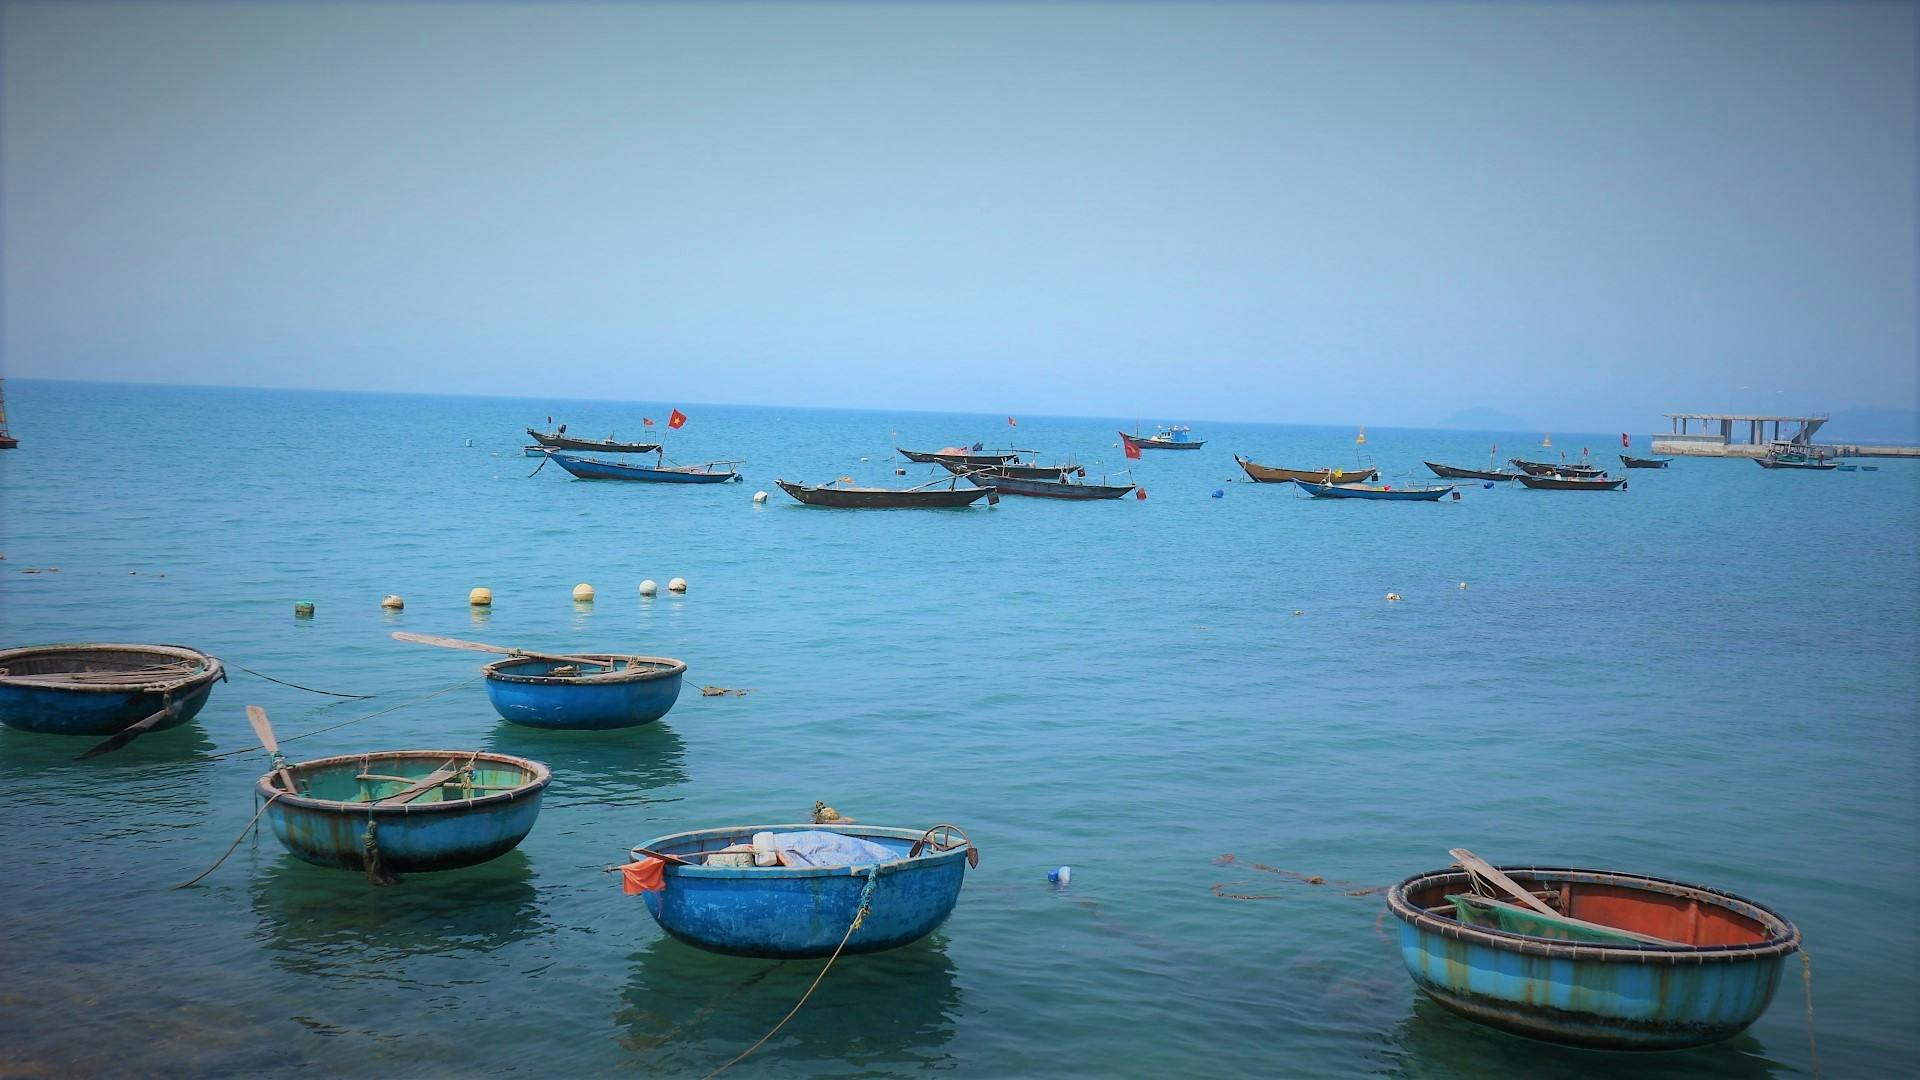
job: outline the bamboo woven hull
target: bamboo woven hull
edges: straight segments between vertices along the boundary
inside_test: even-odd
[[[0,652],[0,724],[37,733],[98,737],[112,735],[171,704],[172,713],[149,730],[163,730],[189,723],[204,707],[214,683],[226,679],[221,661],[197,650],[182,647],[121,644],[94,644],[66,646],[38,646]],[[150,684],[132,687],[101,684],[64,687],[27,684],[27,678],[57,678],[62,672],[127,670],[145,665],[182,662],[196,664],[197,671]]]
[[[516,657],[485,666],[487,698],[502,718],[524,726],[552,729],[600,730],[634,727],[657,721],[672,709],[681,691],[686,664],[672,660],[673,667],[648,667],[629,676],[625,673],[586,679],[551,676],[558,662]]]

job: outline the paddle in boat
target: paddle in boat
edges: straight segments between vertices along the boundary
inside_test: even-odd
[[[1087,483],[1061,475],[1051,479],[1037,479],[992,475],[990,469],[963,474],[969,483],[990,488],[999,494],[1065,500],[1086,501],[1119,499],[1134,490],[1135,484],[1118,485]]]
[[[789,495],[805,505],[834,508],[901,509],[965,508],[984,496],[992,504],[999,502],[994,486],[958,488],[958,475],[932,483],[946,483],[946,487],[919,486],[905,489],[854,486],[845,479],[812,486],[777,479],[776,484]]]
[[[1597,1049],[1674,1051],[1739,1035],[1765,1011],[1781,981],[1784,958],[1800,948],[1801,934],[1786,918],[1755,901],[1705,886],[1613,871],[1556,867],[1492,867],[1463,849],[1454,849],[1455,866],[1412,876],[1389,890],[1388,909],[1400,920],[1399,951],[1416,986],[1445,1007],[1475,1021],[1533,1038]]]
[[[725,827],[678,833],[654,839],[631,850],[632,862],[622,868],[626,891],[641,894],[650,914],[669,935],[702,949],[731,955],[785,959],[883,951],[922,939],[953,912],[968,866],[978,866],[979,852],[960,828],[942,824],[926,830],[841,823],[789,824]]]
[[[1365,482],[1379,479],[1378,469],[1363,467],[1351,470],[1334,467],[1315,470],[1307,470],[1276,467],[1259,464],[1235,454],[1235,460],[1252,480],[1259,483],[1286,483],[1299,480],[1321,483]]]
[[[88,754],[116,748],[142,733],[175,727],[191,721],[204,707],[214,683],[227,677],[221,661],[199,650],[181,646],[133,644],[76,644],[23,647],[0,651],[0,723],[23,730],[42,733],[115,738]]]
[[[544,450],[544,455],[577,478],[592,480],[618,480],[681,484],[712,484],[739,481],[742,476],[731,467],[740,461],[716,461],[693,466],[664,465],[664,454],[658,454],[656,465],[651,466],[593,459],[555,450]]]
[[[1624,467],[1630,469],[1663,469],[1668,467],[1673,459],[1669,458],[1654,458],[1646,459],[1633,457],[1626,455],[1618,455]]]
[[[1125,444],[1136,449],[1183,450],[1198,450],[1204,445],[1204,440],[1191,440],[1190,428],[1184,425],[1160,426],[1155,436],[1145,436],[1135,433],[1119,432],[1120,437]]]
[[[655,453],[662,449],[662,445],[658,443],[622,442],[609,438],[602,440],[590,440],[566,435],[566,425],[561,424],[556,432],[542,432],[530,427],[525,430],[541,446],[559,449],[607,453]]]
[[[677,703],[687,665],[676,659],[638,655],[601,653],[573,655],[547,653],[396,630],[391,636],[396,640],[445,648],[501,654],[508,658],[483,667],[489,701],[504,720],[535,728],[598,730],[633,727],[659,720]]]
[[[937,451],[916,451],[896,447],[897,451],[909,461],[919,463],[950,463],[968,466],[993,465],[1016,461],[1023,450],[991,451],[958,447],[947,447]]]
[[[1509,461],[1527,475],[1544,476],[1556,474],[1566,476],[1606,476],[1605,472],[1597,467],[1589,464],[1571,463],[1563,463],[1557,464],[1533,462],[1515,457]]]
[[[1354,499],[1384,501],[1438,501],[1456,489],[1453,485],[1418,487],[1373,486],[1354,483],[1319,483],[1303,480],[1294,480],[1295,484],[1316,498],[1337,499]]]
[[[1626,478],[1608,479],[1604,475],[1592,476],[1548,473],[1543,475],[1523,475],[1517,478],[1522,485],[1530,489],[1543,490],[1586,490],[1599,491],[1624,490],[1628,482]]]

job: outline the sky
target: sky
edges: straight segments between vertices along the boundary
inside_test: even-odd
[[[1426,426],[1469,408],[1500,410],[1544,429],[1653,431],[1663,410],[1914,408],[1920,393],[1916,211],[1916,7],[1905,4],[1098,4],[7,4],[0,17],[0,372],[22,377],[1158,418]]]

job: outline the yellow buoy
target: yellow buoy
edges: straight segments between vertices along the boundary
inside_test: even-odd
[[[572,589],[572,598],[578,602],[591,602],[594,598],[594,589],[589,583],[579,583]]]
[[[469,603],[473,606],[490,606],[492,602],[491,589],[484,587],[477,587],[470,590]]]
[[[386,609],[393,610],[400,610],[404,608],[404,601],[400,596],[393,594],[388,594],[381,600],[381,606]]]
[[[687,581],[683,578],[679,577],[675,577],[669,581],[667,588],[672,592],[681,593],[686,593],[688,586]]]
[[[638,590],[641,596],[646,597],[652,597],[656,595],[658,591],[658,584],[652,579],[645,579],[639,585]]]

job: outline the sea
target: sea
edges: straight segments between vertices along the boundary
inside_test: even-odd
[[[1912,1066],[1920,1008],[1920,461],[1831,474],[1768,472],[1747,461],[1682,458],[1615,493],[1540,492],[1468,481],[1441,503],[1325,502],[1245,480],[1232,455],[1287,467],[1377,467],[1390,485],[1435,483],[1421,464],[1582,454],[1614,466],[1620,435],[1418,430],[1189,421],[1203,449],[1123,458],[1116,431],[1136,421],[531,398],[384,395],[10,380],[8,406],[20,449],[0,452],[0,644],[161,641],[212,651],[231,669],[195,722],[83,762],[84,740],[0,729],[0,1076],[703,1076],[753,1045],[801,1000],[822,962],[727,958],[667,938],[611,872],[635,843],[694,827],[803,821],[817,800],[869,824],[961,826],[981,851],[949,922],[909,948],[839,959],[798,1013],[729,1076],[1761,1077],[1894,1074]],[[1590,866],[1681,879],[1749,896],[1791,917],[1806,935],[1768,1012],[1744,1035],[1704,1049],[1630,1057],[1550,1046],[1476,1026],[1414,992],[1380,888],[1447,863],[1458,846],[1498,863]],[[411,875],[391,888],[297,861],[249,822],[266,759],[244,713],[262,705],[293,761],[381,749],[474,747],[546,761],[555,774],[534,832],[513,852],[473,870]],[[478,677],[485,655],[396,642],[398,630],[555,652],[628,651],[685,659],[688,691],[658,724],[616,733],[538,732],[499,720]],[[1067,459],[1146,495],[1093,504],[1010,498],[960,511],[836,511],[799,506],[773,480],[907,485],[933,476],[894,451],[978,442]],[[744,483],[694,487],[580,481],[521,452],[548,417],[578,435],[662,436],[674,461],[743,460]],[[638,584],[677,577],[688,591],[645,598]]]

